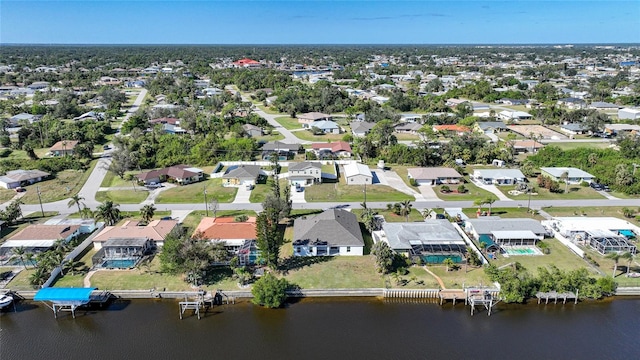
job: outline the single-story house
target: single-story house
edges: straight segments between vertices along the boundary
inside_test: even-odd
[[[548,176],[556,181],[561,181],[562,174],[566,172],[567,174],[567,183],[572,184],[579,184],[583,182],[591,183],[594,179],[596,177],[580,169],[571,167],[543,167],[540,168],[542,175]]]
[[[319,121],[316,121],[312,123],[307,125],[302,126],[308,129],[316,128],[326,134],[340,134],[341,130],[338,124],[332,121],[328,121],[323,120]]]
[[[478,169],[474,171],[473,178],[485,184],[490,185],[512,185],[520,182],[524,182],[526,178],[524,174],[520,170],[516,169]]]
[[[498,112],[498,117],[506,121],[512,121],[527,120],[532,119],[532,115],[528,113],[521,111],[512,111],[504,110],[499,113]]]
[[[347,185],[361,185],[372,184],[373,178],[371,171],[368,166],[360,163],[351,163],[343,166],[345,179]]]
[[[23,121],[27,121],[30,123],[34,123],[32,122],[36,121],[42,117],[42,115],[34,115],[26,113],[20,113],[9,118],[10,123],[14,126],[19,124],[19,122]]]
[[[533,140],[517,140],[513,141],[513,148],[516,153],[521,153],[528,152],[535,153],[540,149],[544,147],[544,144],[538,142]]]
[[[250,124],[243,124],[242,128],[245,134],[249,137],[259,137],[263,135],[263,129],[260,127]]]
[[[404,133],[417,134],[418,132],[423,126],[422,124],[415,122],[405,122],[407,123],[402,123],[395,126],[395,131],[399,133]]]
[[[424,263],[442,263],[445,259],[449,258],[458,263],[463,261],[467,245],[461,235],[447,219],[428,219],[423,222],[387,222],[383,224],[381,231],[374,232],[374,241],[385,241],[394,252],[410,257],[420,257]]]
[[[175,182],[181,185],[186,185],[204,180],[204,173],[202,169],[191,167],[181,164],[157,170],[154,170],[136,175],[138,179],[146,185],[153,183],[159,183],[167,181]]]
[[[278,141],[271,141],[264,144],[261,149],[262,151],[262,158],[267,160],[271,158],[276,153],[281,160],[286,160],[293,157],[299,149],[301,145],[296,143],[297,144],[291,144]]]
[[[60,156],[69,156],[74,154],[74,149],[80,142],[76,140],[63,140],[55,143],[49,150],[52,155],[57,157]]]
[[[107,260],[139,260],[145,255],[152,253],[155,249],[150,239],[145,237],[126,237],[124,238],[111,238],[102,244],[102,251],[103,253],[100,262]]]
[[[640,119],[640,109],[627,108],[623,108],[623,109],[618,110],[618,118],[622,120],[625,119],[633,120],[637,120]]]
[[[484,122],[477,122],[476,125],[476,130],[485,134],[491,134],[493,133],[506,131],[509,129],[508,128],[505,123],[504,123],[500,121],[488,121]]]
[[[566,124],[560,125],[560,127],[561,131],[571,135],[583,134],[587,132],[587,130],[583,124],[579,123],[568,123],[570,124]]]
[[[235,186],[235,187],[247,185],[255,185],[258,180],[259,180],[260,176],[264,174],[259,165],[238,165],[229,167],[226,172],[222,177],[222,185],[226,187],[231,186]]]
[[[484,241],[489,246],[496,244],[500,246],[505,245],[535,245],[539,240],[543,240],[548,233],[544,226],[539,221],[528,218],[501,218],[497,216],[490,216],[474,219],[469,219],[465,221],[465,231],[470,234],[479,241]]]
[[[362,256],[364,252],[364,242],[358,220],[356,215],[348,211],[337,209],[331,209],[314,216],[302,217],[297,218],[294,222],[293,244],[294,256]]]
[[[134,238],[145,238],[150,240],[150,246],[155,248],[163,246],[165,237],[177,226],[178,220],[154,220],[146,225],[142,224],[138,221],[130,221],[118,226],[105,226],[93,239],[94,247],[99,250],[105,242],[111,239]]]
[[[504,98],[499,101],[499,102],[505,105],[513,106],[516,105],[526,105],[528,101],[529,100],[523,99],[514,99]]]
[[[317,162],[310,162],[306,161],[304,162],[294,163],[290,163],[288,169],[288,177],[290,185],[296,185],[298,184],[303,186],[312,185],[315,183],[322,183],[322,172],[321,174],[322,165]]]
[[[58,240],[62,240],[67,243],[81,233],[79,225],[53,225],[36,224],[28,226],[3,242],[0,248],[0,262],[4,262],[10,259],[14,254],[13,250],[17,248],[23,248],[25,252],[36,253],[44,252],[53,247]]]
[[[426,185],[449,184],[458,184],[461,180],[463,176],[458,173],[455,169],[444,167],[423,167],[419,168],[408,168],[408,178],[416,181],[417,185]]]
[[[637,253],[637,246],[629,239],[637,238],[640,233],[640,228],[622,219],[610,217],[555,217],[551,220],[543,221],[543,224],[554,230],[558,234],[566,238],[575,243],[583,244],[589,246],[603,255],[613,252],[621,253],[625,252],[629,252],[633,254]]]
[[[468,127],[462,125],[458,125],[452,124],[454,125],[434,125],[433,127],[433,131],[437,132],[450,133],[454,133],[460,136],[471,131]]]
[[[376,124],[371,122],[361,121],[354,121],[356,122],[351,122],[350,125],[351,130],[354,137],[362,137],[366,136]]]
[[[605,132],[615,135],[617,135],[621,133],[627,133],[636,134],[640,133],[640,125],[617,123],[619,124],[606,124],[605,127]]]
[[[246,221],[240,222],[236,221],[234,217],[203,217],[194,232],[193,237],[211,241],[213,243],[224,243],[226,248],[231,253],[236,253],[246,241],[257,239],[256,230],[256,217],[249,217]]]
[[[619,105],[606,102],[605,102],[595,101],[597,102],[592,102],[589,106],[590,109],[603,110],[617,110],[621,108]]]
[[[0,176],[0,187],[3,187],[7,189],[14,189],[21,186],[33,184],[44,180],[50,176],[50,174],[46,172],[39,170],[24,170],[21,169],[17,170],[8,171],[4,176]]]
[[[332,158],[333,157],[344,158],[348,158],[352,156],[352,150],[348,142],[342,141],[336,141],[338,142],[324,143],[312,143],[311,147],[314,153],[321,159],[324,155],[330,154]]]
[[[569,98],[564,98],[560,99],[557,101],[557,105],[566,107],[569,109],[581,109],[586,107],[586,102],[582,99],[571,97]]]
[[[89,111],[89,112],[83,114],[79,116],[74,118],[73,120],[86,120],[90,119],[95,120],[101,120],[104,118],[104,114],[93,111]]]
[[[309,113],[299,114],[295,117],[299,120],[297,121],[305,128],[309,128],[312,126],[316,126],[312,124],[319,121],[332,121],[332,117],[331,115],[318,112],[311,112]]]

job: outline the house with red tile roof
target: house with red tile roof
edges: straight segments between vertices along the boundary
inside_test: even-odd
[[[81,225],[55,225],[35,224],[28,226],[5,241],[0,247],[0,264],[10,259],[14,254],[13,250],[17,248],[23,248],[26,252],[35,253],[46,251],[54,246],[57,240],[62,240],[68,242],[81,233]]]
[[[232,251],[236,251],[244,244],[246,240],[254,240],[257,238],[256,231],[256,217],[249,217],[246,221],[238,222],[234,217],[204,217],[199,224],[194,233],[194,237],[197,233],[202,238],[214,242],[224,242],[226,248]]]
[[[455,133],[459,135],[472,132],[471,131],[471,129],[465,126],[461,125],[452,124],[450,125],[435,125],[433,126],[433,130],[437,132],[450,133]]]
[[[352,156],[352,150],[348,142],[342,141],[336,141],[338,142],[324,143],[313,143],[311,147],[314,152],[318,158],[322,158],[324,154],[325,155],[329,154],[335,157],[342,158],[347,158]]]
[[[62,140],[54,144],[49,150],[52,156],[62,156],[73,155],[75,147],[80,143],[80,141],[74,140]]]
[[[260,67],[263,65],[261,63],[252,59],[247,58],[243,58],[234,62],[233,63],[234,66],[238,67],[251,68],[255,68]]]

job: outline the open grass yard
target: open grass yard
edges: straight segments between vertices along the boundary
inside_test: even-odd
[[[253,138],[258,142],[259,142],[280,141],[285,139],[285,136],[281,134],[276,130],[273,130],[270,134],[257,137]]]
[[[108,171],[105,176],[101,184],[101,187],[116,187],[133,186],[131,181],[124,180],[111,171]],[[138,174],[138,171],[130,171],[125,174]]]
[[[199,203],[204,202],[204,192],[205,188],[207,192],[207,201],[210,201],[214,199],[221,203],[228,203],[233,201],[237,192],[237,188],[231,187],[222,187],[222,179],[217,178],[215,179],[210,179],[205,181],[173,188],[161,192],[156,199],[156,203]]]
[[[491,263],[499,267],[511,263],[518,262],[533,274],[537,274],[537,267],[547,267],[554,265],[563,270],[568,271],[586,267],[594,276],[598,273],[592,268],[582,259],[572,252],[565,246],[555,239],[551,238],[542,241],[550,248],[550,254],[537,256],[515,256],[505,257],[500,254],[497,260],[490,260]]]
[[[428,266],[429,270],[441,278],[447,288],[461,289],[463,285],[467,286],[480,285],[480,284],[485,285],[491,284],[491,281],[485,273],[483,267],[467,267],[467,271],[465,272],[465,264],[459,264],[457,270],[450,269],[449,271],[446,271],[446,266],[442,265],[432,265]]]
[[[97,201],[102,202],[109,200],[113,201],[114,203],[125,204],[137,204],[142,202],[148,197],[149,193],[146,189],[142,187],[138,187],[137,190],[121,190],[99,191],[96,193],[95,197]]]
[[[560,147],[563,150],[568,150],[580,148],[584,148],[603,149],[608,148],[611,144],[608,142],[574,142],[569,141],[565,142],[554,142],[549,145],[551,145]]]
[[[270,177],[265,184],[256,184],[254,188],[251,192],[250,198],[250,202],[255,203],[262,203],[265,199],[268,194],[272,193],[273,185],[273,181]],[[288,186],[288,180],[284,179],[279,180],[281,190]]]
[[[36,271],[32,268],[27,268],[29,269],[23,270],[14,277],[4,288],[10,289],[14,291],[32,291],[37,289],[34,286],[30,284],[29,279],[31,275]],[[8,271],[16,268],[14,267],[0,267],[0,272]]]
[[[68,198],[78,193],[86,181],[97,161],[98,160],[94,160],[86,171],[66,170],[58,173],[55,178],[24,187],[28,190],[22,198],[23,203],[28,204],[38,204],[38,193],[37,188],[40,188],[40,196],[43,203],[58,201]]]
[[[282,116],[284,117],[279,117],[275,118],[276,121],[286,129],[288,130],[301,129],[302,125],[298,122],[298,119],[292,118],[288,116]]]
[[[403,132],[403,133],[394,132],[393,135],[395,135],[397,139],[397,140],[401,141],[420,140],[420,136],[416,134],[406,133]]]
[[[331,164],[322,164],[321,172],[324,173],[333,174],[335,175],[336,173],[335,166],[332,162]]]
[[[605,217],[614,217],[622,219],[636,225],[640,226],[640,222],[633,218],[625,218],[622,211],[623,207],[547,207],[542,209],[554,217],[571,217],[576,216]]]
[[[421,266],[412,266],[407,269],[407,274],[401,276],[400,275],[397,282],[393,275],[389,274],[385,275],[387,280],[387,284],[394,288],[423,289],[438,289],[439,285],[435,278],[430,274],[425,271]]]
[[[0,188],[0,203],[3,203],[8,201],[18,194],[15,190],[11,190],[2,188]]]
[[[441,199],[447,201],[473,201],[479,199],[493,198],[497,200],[497,197],[492,193],[478,187],[470,182],[468,181],[463,184],[468,191],[464,193],[457,193],[455,192],[460,184],[451,184],[447,185],[452,192],[446,193],[441,192],[442,186],[446,185],[440,185],[434,186],[434,190],[437,196]]]
[[[373,256],[355,256],[351,257],[347,256],[325,257],[307,257],[295,258],[295,268],[288,271],[285,276],[287,280],[306,289],[335,288],[379,288],[384,286],[384,278],[375,270],[375,260]]]
[[[345,202],[362,202],[364,199],[364,185],[345,185],[344,181],[337,183],[330,183],[313,185],[305,188],[305,197],[306,201],[315,202],[332,202],[336,201]],[[369,185],[367,188],[367,201],[376,202],[397,202],[405,200],[415,200],[412,196],[400,192],[386,185]]]
[[[345,134],[330,134],[314,135],[311,131],[307,130],[303,130],[299,131],[292,132],[295,136],[302,140],[317,142],[322,142],[337,141],[342,140]]]
[[[640,194],[631,195],[615,191],[611,191],[609,194],[617,198],[624,199],[640,199]]]
[[[491,212],[491,216],[499,216],[502,218],[532,218],[538,220],[544,220],[544,217],[534,214],[529,213],[527,207],[515,208],[500,208],[492,207]],[[462,211],[470,218],[476,218],[478,207],[474,207],[472,208],[466,208]],[[482,206],[482,210],[488,212],[489,208],[486,204]]]
[[[537,186],[537,180],[530,177],[529,182],[535,187],[535,191],[531,196],[531,200],[569,200],[592,199],[601,199],[604,197],[589,186],[585,187],[578,185],[569,184],[566,188],[567,192],[565,194],[565,183],[560,183],[560,187],[561,193],[553,193],[546,189]],[[515,185],[506,185],[504,186],[497,186],[497,188],[510,198],[516,200],[528,201],[529,195],[525,193],[518,195],[513,195],[508,192],[516,189]]]
[[[405,216],[396,215],[392,211],[385,209],[375,209],[374,211],[380,215],[384,216],[386,222],[406,222]],[[412,209],[409,215],[409,222],[421,222],[425,220],[418,210]],[[362,209],[352,209],[352,212],[357,215],[358,219],[361,219],[361,215],[363,211]]]

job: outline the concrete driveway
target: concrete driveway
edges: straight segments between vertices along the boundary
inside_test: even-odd
[[[238,190],[235,198],[233,202],[234,203],[244,203],[242,204],[250,203],[250,198],[251,190],[248,190],[246,186],[242,186],[238,187]]]
[[[421,193],[419,193],[410,187],[401,179],[399,175],[393,171],[385,171],[377,169],[372,171],[379,180],[379,184],[383,185],[387,185],[403,193],[413,196],[418,201],[425,201],[425,199]]]
[[[421,185],[417,188],[421,191],[420,192],[425,200],[426,201],[445,201],[438,197],[433,187],[429,185]]]
[[[477,181],[471,178],[471,182],[478,187],[482,189],[490,192],[494,194],[498,197],[499,200],[504,201],[513,201],[515,200],[509,198],[503,193],[494,185],[487,185],[479,181]]]
[[[291,199],[293,203],[306,203],[305,194],[304,188],[302,192],[296,192],[296,190],[295,186],[291,186]]]

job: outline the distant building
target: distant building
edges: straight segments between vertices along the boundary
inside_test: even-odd
[[[640,109],[626,108],[618,110],[618,118],[622,120],[639,120],[640,118]]]
[[[204,180],[204,174],[202,169],[197,168],[186,165],[176,165],[158,170],[154,170],[136,175],[138,179],[148,185],[152,183],[158,184],[162,182],[171,181],[181,185],[185,185]]]

